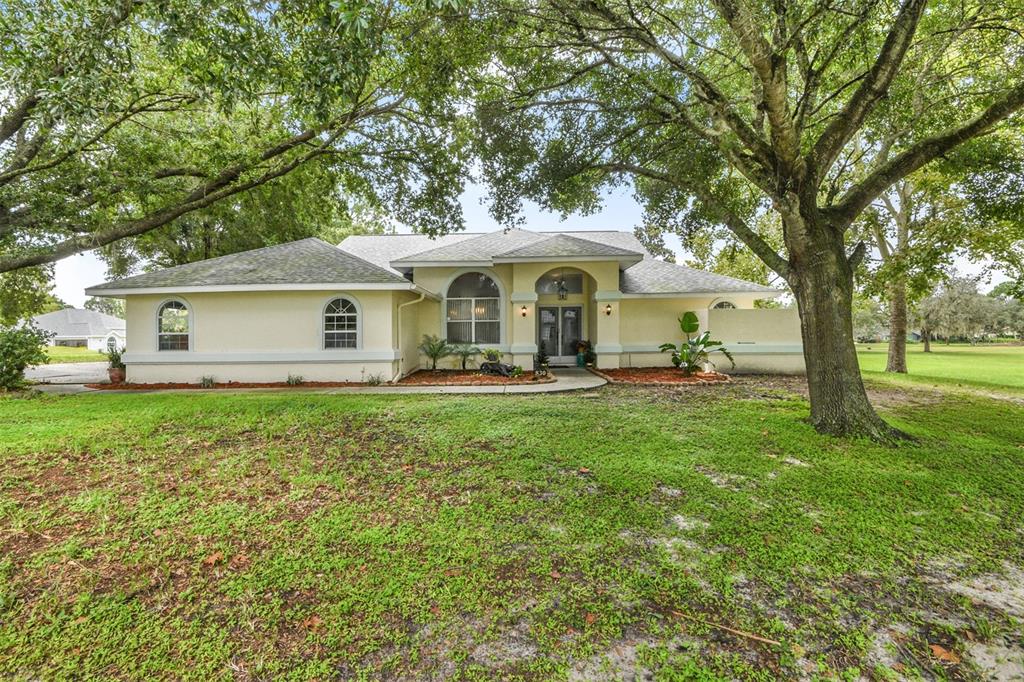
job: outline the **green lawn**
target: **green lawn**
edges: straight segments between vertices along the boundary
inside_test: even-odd
[[[103,353],[91,350],[85,347],[73,347],[49,346],[45,349],[51,363],[105,362],[107,359]]]
[[[659,680],[825,677],[977,677],[977,647],[1007,647],[1023,635],[1013,612],[962,596],[977,576],[1024,567],[1024,409],[1019,402],[874,386],[887,417],[919,440],[897,448],[820,437],[806,424],[807,408],[796,381],[759,380],[697,390],[606,388],[584,396],[338,396],[303,393],[94,395],[0,400],[0,677],[39,678],[540,679],[617,679],[640,668]],[[941,661],[932,644],[961,662]]]
[[[932,353],[923,353],[923,344],[908,344],[907,354],[908,375],[899,377],[884,374],[888,345],[882,344],[858,344],[858,351],[861,367],[865,374],[875,379],[900,381],[913,384],[956,385],[1024,392],[1024,345],[1013,346],[977,345],[947,345],[939,343],[932,343]]]

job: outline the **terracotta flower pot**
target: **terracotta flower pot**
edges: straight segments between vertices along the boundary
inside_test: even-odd
[[[124,368],[108,368],[108,375],[109,379],[112,384],[119,384],[124,383],[126,376],[126,372]]]

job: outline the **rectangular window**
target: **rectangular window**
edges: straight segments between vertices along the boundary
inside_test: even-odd
[[[189,350],[189,344],[188,333],[161,333],[158,337],[158,350]]]
[[[347,331],[341,332],[327,331],[325,334],[325,348],[330,349],[353,349],[357,348],[357,335],[355,331]]]
[[[466,298],[446,299],[447,340],[451,343],[463,343],[496,344],[500,343],[500,298]]]

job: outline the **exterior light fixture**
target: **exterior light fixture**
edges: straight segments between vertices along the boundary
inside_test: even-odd
[[[607,316],[610,316],[612,313],[612,305],[610,304],[606,304],[604,311]]]
[[[527,315],[528,310],[526,305],[521,306],[521,314],[524,319]]]

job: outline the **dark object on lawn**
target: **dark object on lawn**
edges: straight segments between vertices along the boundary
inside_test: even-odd
[[[511,377],[514,368],[512,365],[496,362],[487,361],[480,364],[480,370],[481,374],[498,376]]]

